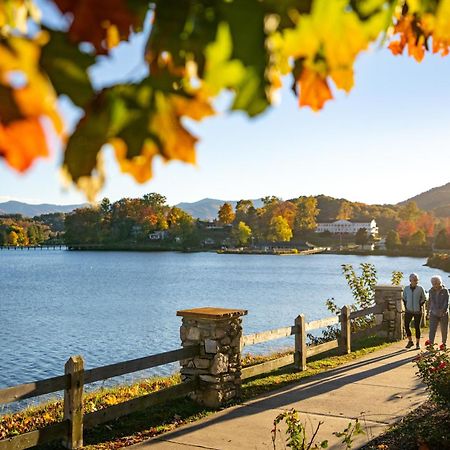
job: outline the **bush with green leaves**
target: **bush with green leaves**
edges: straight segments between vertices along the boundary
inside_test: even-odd
[[[442,344],[438,348],[437,344],[432,344],[429,340],[425,343],[427,351],[421,353],[413,359],[418,369],[418,374],[427,387],[431,400],[450,409],[450,351]]]
[[[369,263],[360,263],[361,274],[358,276],[355,270],[351,264],[342,264],[342,271],[348,285],[352,292],[354,302],[349,305],[351,311],[355,311],[369,308],[375,305],[375,287],[378,282],[377,272],[375,266]],[[308,339],[311,344],[315,345],[339,338],[340,334],[339,326],[329,326],[322,331],[322,335],[318,337],[308,333]],[[371,315],[359,318],[352,321],[352,330],[353,332],[370,327],[374,322],[374,316]],[[336,303],[335,298],[328,298],[326,302],[327,309],[334,314],[339,315],[341,309]],[[403,278],[403,272],[394,270],[391,277],[391,284],[395,286],[400,285]]]

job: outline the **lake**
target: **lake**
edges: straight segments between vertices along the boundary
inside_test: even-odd
[[[85,359],[85,366],[89,368],[178,348],[180,319],[175,312],[180,309],[207,306],[249,309],[249,314],[244,319],[244,334],[291,325],[298,314],[305,313],[307,322],[329,315],[324,304],[327,298],[334,297],[339,305],[351,302],[352,297],[341,272],[341,264],[349,263],[355,266],[362,262],[374,263],[378,271],[380,284],[389,282],[391,270],[401,270],[407,275],[413,271],[418,272],[428,290],[430,275],[440,273],[447,278],[443,272],[423,266],[425,259],[404,257],[324,255],[302,256],[221,255],[213,253],[196,253],[80,252],[53,250],[10,251],[0,251],[0,388],[62,374],[65,362],[70,355],[81,354]],[[256,352],[265,351],[289,344],[289,340],[262,344],[251,349]],[[155,373],[167,373],[174,370],[174,366],[158,368]]]

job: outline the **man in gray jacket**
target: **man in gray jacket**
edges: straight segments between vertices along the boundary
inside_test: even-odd
[[[435,337],[438,325],[440,324],[443,345],[445,346],[446,344],[448,329],[448,318],[449,296],[449,292],[442,283],[442,280],[440,276],[436,275],[431,278],[432,287],[429,292],[429,299],[430,297],[429,306],[430,311],[429,338],[431,344],[434,344]]]
[[[413,318],[414,322],[416,341],[416,349],[420,349],[420,326],[422,318],[422,309],[427,299],[425,291],[422,286],[418,285],[419,278],[417,274],[413,273],[409,276],[410,285],[405,287],[403,291],[403,300],[405,307],[405,324],[406,334],[408,338],[408,342],[406,348],[410,348],[414,346],[410,326],[410,324]]]

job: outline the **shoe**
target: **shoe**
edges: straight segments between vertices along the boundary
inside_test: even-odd
[[[408,342],[405,348],[409,349],[410,348],[414,346],[412,345],[414,345],[412,341],[408,341]]]
[[[420,350],[420,345],[418,342],[416,345],[416,349],[419,350]]]

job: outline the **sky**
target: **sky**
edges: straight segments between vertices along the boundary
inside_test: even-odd
[[[125,197],[138,197],[149,192],[159,192],[167,197],[169,204],[196,201],[206,197],[225,200],[254,199],[273,194],[285,200],[302,195],[322,194],[368,203],[397,203],[429,189],[450,182],[450,88],[450,59],[428,54],[420,65],[406,56],[393,57],[387,49],[374,49],[359,56],[355,68],[355,87],[349,94],[339,93],[318,113],[299,107],[287,80],[281,92],[281,103],[255,119],[249,119],[241,112],[226,113],[187,125],[200,140],[197,146],[197,164],[193,166],[177,162],[164,163],[155,160],[153,178],[145,184],[138,184],[129,175],[121,173],[110,150],[105,151],[107,179],[98,199],[105,197],[115,200]],[[74,204],[86,202],[85,196],[75,188],[64,186],[58,174],[63,152],[56,149],[49,159],[41,159],[24,175],[15,173],[0,161],[0,202],[12,199],[34,203]],[[145,33],[116,48],[110,57],[104,57],[89,73],[97,89],[118,80],[123,81],[142,76],[146,70],[140,59],[146,38]],[[59,106],[69,127],[75,126],[80,114],[63,98]]]

